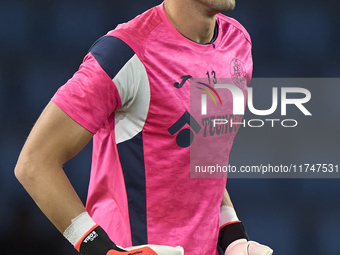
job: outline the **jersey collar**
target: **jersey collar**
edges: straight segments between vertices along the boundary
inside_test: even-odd
[[[164,1],[163,3],[157,6],[156,6],[158,13],[160,16],[162,20],[169,30],[172,33],[183,43],[191,47],[192,48],[203,51],[208,51],[216,49],[219,45],[221,41],[221,33],[222,33],[218,17],[216,20],[217,23],[215,29],[214,36],[213,40],[209,43],[205,44],[201,44],[194,41],[193,41],[180,33],[172,24],[167,17],[165,12],[164,9]]]

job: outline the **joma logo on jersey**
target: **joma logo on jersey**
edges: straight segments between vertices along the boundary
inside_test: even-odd
[[[307,116],[313,115],[305,108],[303,104],[307,103],[311,98],[311,93],[307,89],[298,87],[281,87],[281,115],[285,117],[286,113],[287,105],[291,104],[296,106],[303,114]],[[215,87],[211,90],[219,97],[215,89],[226,89],[232,94],[233,104],[233,115],[244,115],[245,109],[245,98],[242,90],[238,87],[234,85],[228,84],[215,84]],[[250,112],[256,115],[262,116],[269,115],[275,112],[277,108],[278,104],[278,91],[277,87],[273,87],[272,92],[272,104],[270,108],[265,110],[259,110],[254,108],[253,101],[253,91],[251,87],[249,87],[247,100],[248,108]],[[201,115],[207,115],[207,98],[206,94],[201,94]],[[305,95],[303,98],[286,98],[289,93],[297,93]],[[212,97],[212,94],[209,92],[208,94]],[[215,104],[216,106],[216,101],[213,97]],[[222,102],[220,99],[221,104],[222,106]],[[203,90],[207,92],[209,91]]]
[[[84,240],[83,242],[86,243],[90,242],[88,241],[93,241],[97,236],[98,238],[98,234],[94,231],[92,231]]]

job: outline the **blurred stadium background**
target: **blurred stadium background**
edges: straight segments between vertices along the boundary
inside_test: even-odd
[[[31,254],[70,255],[77,254],[42,214],[14,177],[13,170],[20,150],[33,124],[58,87],[65,83],[77,69],[92,43],[120,23],[126,21],[162,1],[150,0],[133,1],[85,0],[61,0],[57,1],[27,0],[0,0],[0,119],[1,125],[0,150],[0,254]],[[340,225],[340,179],[230,179],[228,183],[233,202],[252,239],[267,244],[273,248],[276,255],[305,255],[338,254],[340,250],[338,242]],[[263,0],[259,1],[237,0],[236,10],[228,14],[242,23],[250,33],[253,41],[254,77],[339,77],[340,69],[339,19],[340,2],[333,0]],[[315,159],[337,161],[320,163],[338,163],[338,145],[339,109],[336,104],[340,90],[336,87],[325,91],[320,87],[318,91],[323,94],[324,102],[333,112],[319,116],[323,122],[316,133],[314,126],[300,130],[299,137],[304,136],[305,145],[289,139],[289,134],[279,131],[270,134],[248,129],[241,129],[236,139],[231,158],[232,165],[245,160],[250,164],[259,161],[268,163],[275,159],[279,162],[293,163],[292,158],[302,164]],[[91,146],[87,146],[79,155],[65,165],[65,169],[81,198],[85,202],[90,168]],[[315,101],[312,109],[317,109],[319,102]],[[315,149],[311,154],[310,147]]]

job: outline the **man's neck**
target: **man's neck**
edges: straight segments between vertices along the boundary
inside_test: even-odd
[[[216,14],[210,14],[198,3],[194,1],[188,0],[175,1],[173,0],[165,0],[164,5],[165,12],[169,20],[176,29],[182,34],[188,38],[198,43],[202,43],[202,44],[211,42],[214,35],[214,31],[216,23]]]

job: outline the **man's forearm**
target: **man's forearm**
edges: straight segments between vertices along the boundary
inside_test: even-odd
[[[227,190],[225,188],[224,195],[222,201],[221,206],[228,206],[233,207],[233,205],[231,201],[230,197]]]
[[[64,113],[61,109],[51,102],[47,106],[39,118],[32,130],[20,154],[15,170],[15,175],[43,212],[52,222],[61,233],[71,224],[71,220],[86,210],[69,181],[62,167],[64,163],[75,155],[91,140],[92,134],[86,130]]]
[[[35,164],[25,166],[17,165],[15,172],[17,178],[33,199],[42,211],[56,227],[61,233],[71,224],[71,220],[81,213],[85,211],[84,205],[79,198],[62,169],[57,167],[40,166]]]

